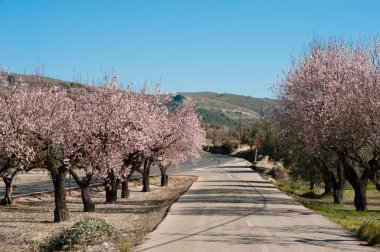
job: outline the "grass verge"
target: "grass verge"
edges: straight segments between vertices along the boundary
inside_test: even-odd
[[[380,248],[380,193],[370,184],[367,189],[368,211],[364,212],[360,212],[356,211],[353,203],[354,197],[354,192],[351,188],[344,191],[344,199],[343,204],[334,204],[332,195],[322,195],[323,190],[320,187],[313,191],[310,191],[307,186],[285,182],[276,181],[274,184],[277,188],[291,196],[300,202],[306,207],[311,209],[325,216],[336,223],[353,232],[359,237],[368,241],[369,245]]]

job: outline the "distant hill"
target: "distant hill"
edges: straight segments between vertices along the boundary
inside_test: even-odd
[[[204,123],[232,126],[238,126],[240,120],[243,122],[252,122],[257,121],[262,117],[267,116],[269,106],[275,100],[267,98],[256,98],[248,96],[238,95],[225,93],[221,94],[210,92],[182,92],[173,97],[173,102],[181,102],[194,104]],[[70,82],[42,76],[30,75],[23,75],[11,73],[0,72],[10,83],[18,80],[21,78],[28,82],[34,82],[38,77],[40,81],[54,85],[59,85],[66,88],[79,87],[83,85],[76,82]]]
[[[225,124],[227,125],[232,123],[235,124],[240,120],[250,122],[260,120],[260,113],[263,118],[267,115],[269,106],[275,100],[267,98],[257,98],[246,96],[225,93],[221,94],[210,92],[185,92],[180,94],[185,102],[193,103],[197,107],[198,111],[202,116],[203,120],[208,123]]]
[[[39,81],[53,85],[58,85],[63,87],[66,88],[80,87],[83,85],[82,84],[75,82],[70,82],[43,76],[31,75],[26,75],[11,73],[4,72],[0,72],[0,75],[4,76],[7,80],[10,83],[21,80],[21,79],[26,82],[34,82],[38,79]]]

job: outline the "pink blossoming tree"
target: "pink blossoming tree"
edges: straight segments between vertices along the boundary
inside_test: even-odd
[[[54,217],[55,222],[65,221],[70,217],[66,202],[65,180],[70,171],[80,188],[84,211],[95,211],[95,206],[91,199],[89,187],[94,178],[102,178],[106,180],[106,203],[116,202],[117,187],[120,182],[126,185],[133,171],[140,170],[143,174],[145,190],[149,191],[149,170],[151,165],[159,160],[171,163],[176,163],[188,157],[195,157],[200,149],[204,139],[204,132],[200,126],[198,118],[193,109],[184,107],[171,112],[166,104],[170,96],[163,96],[157,91],[148,93],[145,88],[136,93],[129,87],[125,90],[120,89],[117,82],[117,75],[105,79],[105,85],[100,87],[86,85],[80,88],[68,89],[44,83],[39,77],[32,83],[14,82],[11,86],[4,79],[0,79],[0,135],[0,175],[9,174],[13,171],[28,170],[37,167],[45,168],[50,172],[54,187],[55,204]],[[82,178],[77,171],[80,167],[86,173]],[[7,200],[11,201],[11,192],[8,191]],[[124,186],[123,191],[125,195],[128,188]]]
[[[314,43],[309,50],[299,61],[296,65],[291,67],[283,81],[277,85],[277,95],[279,99],[279,105],[276,111],[276,118],[283,130],[283,136],[294,136],[303,147],[305,151],[311,155],[317,155],[323,150],[335,155],[342,166],[345,176],[355,190],[354,205],[359,212],[367,210],[366,189],[369,179],[380,189],[376,174],[379,169],[380,143],[380,109],[379,43],[375,41],[370,43],[363,43],[356,46],[347,46],[343,41],[332,41],[326,44],[322,43]]]

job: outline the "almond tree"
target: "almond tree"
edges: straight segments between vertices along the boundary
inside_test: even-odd
[[[4,198],[0,203],[4,205],[12,204],[12,191],[14,178],[19,171],[31,169],[29,165],[34,158],[35,152],[33,147],[34,143],[29,130],[31,122],[25,113],[29,109],[25,101],[28,96],[28,88],[26,84],[18,82],[11,85],[5,80],[5,73],[1,71],[0,76],[0,174],[5,184],[5,194]]]
[[[65,190],[64,184],[67,172],[77,148],[73,143],[72,139],[76,139],[75,134],[82,131],[76,129],[71,125],[73,113],[73,102],[69,99],[65,90],[44,84],[37,78],[35,82],[30,84],[26,84],[21,81],[15,83],[3,89],[0,103],[1,109],[1,151],[3,169],[9,168],[26,170],[33,168],[38,164],[43,166],[50,171],[54,185],[55,201],[54,221],[58,222],[68,219],[68,210],[66,205]]]
[[[37,162],[42,162],[45,167],[50,173],[53,181],[54,187],[55,204],[54,217],[55,222],[65,221],[69,218],[69,214],[66,201],[65,181],[70,167],[76,165],[78,161],[79,147],[78,141],[82,139],[83,130],[74,121],[75,114],[74,112],[75,108],[74,103],[67,95],[67,91],[55,86],[32,84],[29,88],[29,95],[26,102],[31,111],[29,117],[32,122],[31,132],[35,137],[39,144]]]
[[[357,211],[363,211],[367,210],[366,195],[366,187],[369,179],[380,189],[376,174],[380,167],[378,161],[380,153],[379,129],[380,111],[379,63],[378,42],[360,44],[356,46],[348,46],[343,42],[332,41],[326,44],[320,43],[314,43],[308,52],[299,60],[298,64],[290,68],[285,79],[277,85],[277,94],[280,101],[276,113],[276,117],[283,130],[283,135],[293,135],[309,154],[316,155],[322,150],[332,153],[338,158],[343,168],[344,174],[356,192],[354,202]],[[360,175],[355,166],[360,168]]]
[[[149,178],[150,168],[154,161],[154,155],[157,149],[157,143],[162,135],[169,130],[169,126],[167,124],[168,112],[168,108],[164,103],[171,97],[167,95],[161,95],[157,87],[152,91],[150,91],[145,88],[143,88],[137,92],[129,92],[128,102],[131,108],[128,114],[129,114],[130,122],[125,125],[133,125],[134,127],[128,131],[128,137],[126,142],[124,142],[124,165],[130,168],[130,173],[125,176],[122,180],[122,197],[126,197],[128,194],[128,181],[133,172],[136,171],[141,173],[143,177],[143,187],[142,191],[146,192],[149,191]]]
[[[157,156],[161,147],[160,142],[162,138],[169,134],[171,130],[168,119],[169,113],[169,109],[166,103],[172,98],[168,95],[161,96],[157,85],[156,89],[150,92],[146,89],[142,89],[137,98],[145,100],[139,104],[141,104],[139,109],[145,116],[140,123],[143,127],[142,134],[144,138],[141,142],[145,142],[144,148],[140,148],[139,153],[141,157],[142,161],[141,165],[137,171],[141,172],[143,179],[143,192],[150,192],[150,186],[149,179],[150,173],[150,169],[157,159]]]
[[[86,143],[82,148],[82,158],[81,163],[85,170],[86,176],[81,179],[75,174],[74,170],[70,170],[83,192],[88,191],[86,194],[87,202],[90,198],[88,186],[91,180],[94,176],[106,179],[106,203],[115,203],[117,199],[117,190],[120,183],[122,183],[122,196],[125,197],[128,192],[128,180],[132,174],[145,160],[147,149],[147,142],[151,141],[157,136],[149,133],[149,129],[154,129],[157,116],[156,110],[157,104],[142,90],[139,92],[132,92],[130,85],[125,91],[120,89],[117,82],[117,75],[114,75],[110,78],[106,77],[104,86],[98,87],[94,87],[88,86],[84,89],[79,89],[74,93],[76,105],[78,122],[82,128],[87,129],[87,138]]]
[[[128,172],[128,167],[123,165],[123,156],[125,147],[124,143],[127,143],[133,126],[129,117],[128,111],[134,104],[128,104],[128,92],[121,92],[117,84],[117,74],[110,79],[106,79],[106,86],[98,87],[94,87],[88,86],[84,89],[76,90],[75,98],[77,121],[81,128],[87,131],[84,144],[81,148],[81,164],[86,174],[84,178],[80,179],[76,174],[74,170],[70,170],[74,178],[82,190],[82,199],[85,206],[85,210],[94,211],[95,207],[91,200],[90,195],[89,187],[91,180],[94,176],[101,177],[106,180],[106,203],[115,203],[118,183],[118,179]]]
[[[190,158],[191,159],[195,159],[199,158],[199,151],[201,151],[202,147],[205,143],[205,130],[200,126],[200,121],[193,107],[181,105],[181,106],[176,107],[174,111],[170,113],[167,119],[167,126],[166,131],[162,132],[161,136],[158,141],[157,147],[157,151],[154,158],[155,162],[159,166],[161,174],[161,186],[168,186],[168,177],[166,172],[169,167]]]

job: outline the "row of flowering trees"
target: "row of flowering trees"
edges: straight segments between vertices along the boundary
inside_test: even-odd
[[[380,183],[378,179],[378,172],[380,168],[380,69],[379,40],[372,39],[352,46],[343,41],[313,42],[307,52],[290,68],[285,77],[276,87],[276,94],[279,101],[274,113],[277,122],[281,129],[281,135],[289,148],[300,154],[302,159],[308,159],[319,167],[321,172],[331,178],[334,189],[335,202],[340,204],[343,194],[344,179],[348,181],[355,191],[354,205],[358,211],[367,211],[366,189],[369,181],[373,182],[380,191]]]
[[[50,173],[54,184],[55,203],[54,222],[60,222],[69,218],[65,195],[65,179],[70,172],[80,187],[85,211],[95,211],[95,206],[91,199],[89,187],[94,178],[104,178],[106,182],[106,203],[115,203],[118,184],[122,183],[124,198],[128,193],[128,180],[133,172],[137,170],[143,174],[145,191],[149,191],[149,169],[152,164],[159,165],[162,173],[162,186],[167,184],[166,168],[187,158],[197,158],[205,137],[197,115],[192,107],[183,105],[166,106],[171,96],[160,95],[158,91],[148,92],[146,88],[134,93],[131,86],[123,90],[119,88],[116,75],[105,79],[105,84],[99,87],[88,85],[78,88],[69,89],[44,83],[39,77],[33,82],[28,84],[21,81],[10,83],[2,78],[0,82],[0,174],[10,179],[15,171],[28,170],[38,167],[47,169]],[[78,169],[84,169],[85,176],[78,175]],[[6,196],[10,202],[11,194]],[[10,183],[7,188],[12,188]]]

